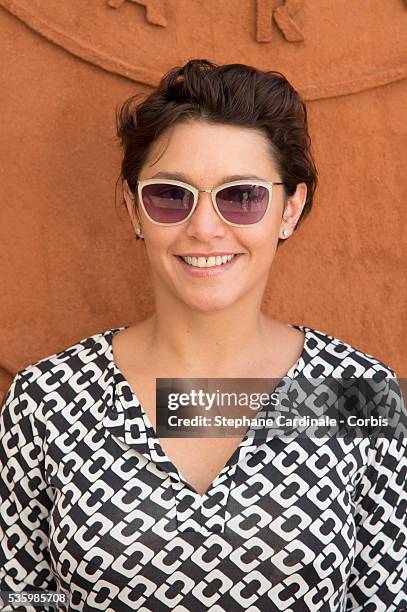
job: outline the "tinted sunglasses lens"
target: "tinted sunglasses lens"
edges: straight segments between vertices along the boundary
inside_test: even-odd
[[[146,210],[151,219],[160,223],[176,223],[186,219],[192,209],[194,198],[193,193],[184,187],[165,183],[155,183],[143,187],[141,194],[143,203]]]
[[[256,223],[262,219],[267,209],[269,198],[269,192],[266,187],[254,184],[242,184],[238,185],[226,187],[217,193],[216,199],[219,210],[222,215],[227,221],[241,225],[248,225]]]

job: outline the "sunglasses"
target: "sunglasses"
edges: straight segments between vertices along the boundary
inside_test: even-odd
[[[199,193],[205,192],[210,193],[213,205],[220,218],[229,225],[240,227],[254,225],[260,222],[266,214],[271,202],[273,185],[284,185],[280,182],[240,180],[226,183],[211,189],[200,190],[186,183],[177,180],[167,179],[147,179],[141,181],[137,181],[138,197],[145,214],[152,223],[163,226],[171,226],[186,222],[192,215],[198,203]]]

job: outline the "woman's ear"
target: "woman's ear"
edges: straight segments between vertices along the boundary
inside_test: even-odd
[[[280,231],[284,232],[285,229],[288,233],[283,234],[284,237],[291,235],[302,213],[306,201],[307,191],[307,185],[304,183],[297,184],[295,193],[288,198],[283,215],[283,222],[281,226]]]
[[[124,180],[122,185],[123,189],[123,195],[127,210],[131,220],[134,230],[140,225],[137,214],[136,207],[136,196],[132,193],[128,184],[127,180]]]

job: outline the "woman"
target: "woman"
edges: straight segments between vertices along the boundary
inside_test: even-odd
[[[207,61],[195,60],[169,72],[152,94],[139,104],[134,97],[125,102],[118,116],[118,133],[124,149],[122,176],[125,202],[135,231],[146,248],[154,290],[155,314],[145,321],[95,334],[20,371],[13,381],[1,413],[2,441],[0,483],[2,545],[1,590],[18,592],[59,587],[70,593],[69,610],[213,610],[396,611],[405,604],[405,490],[406,442],[375,436],[340,437],[272,436],[259,440],[255,427],[245,428],[242,436],[212,437],[160,437],[156,434],[156,379],[213,379],[257,379],[282,381],[281,391],[287,399],[302,374],[305,380],[322,376],[375,378],[374,404],[388,408],[399,390],[395,372],[386,364],[338,339],[308,326],[284,324],[261,312],[262,297],[277,248],[291,236],[311,209],[317,174],[310,148],[305,104],[283,75],[237,64],[218,67]]]

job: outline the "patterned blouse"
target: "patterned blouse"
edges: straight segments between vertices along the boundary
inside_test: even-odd
[[[347,438],[276,437],[259,441],[250,426],[235,451],[204,494],[200,496],[166,455],[134,391],[113,361],[112,336],[127,327],[118,327],[83,339],[62,351],[27,366],[15,375],[0,412],[0,592],[64,591],[69,593],[69,610],[124,612],[140,611],[213,612],[306,612],[394,612],[407,609],[407,525],[407,440],[369,437]],[[384,382],[376,402],[389,406],[401,395],[395,372],[381,361],[332,336],[307,326],[291,325],[305,333],[303,353],[284,378],[289,386],[300,375],[310,379],[323,376],[371,377]],[[24,610],[49,610],[48,606],[25,606]]]

